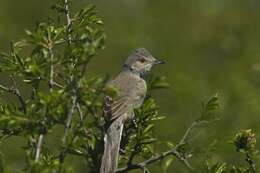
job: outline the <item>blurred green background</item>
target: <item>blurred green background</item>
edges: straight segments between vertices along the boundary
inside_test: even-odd
[[[260,0],[198,0],[194,1],[172,0],[97,0],[93,1],[73,0],[75,9],[90,2],[96,4],[105,24],[105,29],[107,36],[106,49],[100,52],[90,65],[88,76],[105,74],[116,75],[128,54],[135,48],[144,46],[156,56],[166,60],[168,64],[155,68],[155,73],[166,76],[171,86],[168,90],[156,91],[152,93],[161,108],[161,112],[166,115],[167,119],[163,120],[157,125],[156,132],[159,139],[173,142],[178,140],[192,121],[200,114],[201,102],[218,91],[222,106],[220,112],[221,120],[208,125],[204,128],[195,131],[190,139],[195,151],[202,153],[194,157],[194,164],[199,164],[198,158],[205,159],[206,148],[214,142],[217,146],[213,159],[217,161],[227,161],[231,163],[239,163],[235,159],[241,156],[236,154],[232,145],[228,143],[239,129],[246,129],[251,128],[260,135],[260,21]],[[7,50],[10,40],[16,40],[24,36],[24,29],[33,27],[35,22],[45,20],[54,14],[49,7],[56,2],[53,0],[0,0],[0,51]],[[18,170],[23,163],[23,151],[21,147],[25,141],[17,139],[10,139],[9,141],[0,145],[0,149],[5,155],[8,165],[14,170]],[[183,166],[176,160],[168,172],[185,172]],[[84,169],[85,165],[74,159],[72,163],[79,173]],[[161,172],[157,166],[151,172]]]

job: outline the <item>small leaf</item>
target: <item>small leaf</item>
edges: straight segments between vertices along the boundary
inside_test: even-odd
[[[168,85],[170,84],[166,82],[166,78],[163,76],[156,76],[153,74],[152,74],[148,76],[146,80],[148,84],[148,89],[152,90],[155,89],[162,89],[169,88],[170,85]]]
[[[154,124],[150,124],[145,128],[143,133],[145,134],[152,130],[152,129],[154,126]]]
[[[173,157],[170,157],[166,158],[163,162],[162,166],[163,172],[165,172],[166,173],[172,163],[174,159]]]
[[[209,99],[206,103],[202,103],[202,107],[201,116],[198,120],[199,121],[207,121],[216,120],[215,112],[216,114],[216,112],[219,108],[219,103],[218,96],[217,94],[215,95]]]
[[[25,30],[25,32],[28,36],[32,36],[32,32],[28,30]]]

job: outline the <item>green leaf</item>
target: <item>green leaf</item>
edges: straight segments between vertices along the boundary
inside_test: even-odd
[[[212,163],[208,160],[207,159],[205,166],[206,167],[201,170],[194,171],[197,173],[226,173],[227,169],[227,164],[225,163]]]
[[[29,30],[25,30],[25,32],[28,36],[32,36],[32,32]]]
[[[22,48],[26,46],[28,46],[28,44],[27,40],[23,39],[23,40],[18,41],[14,43],[14,47],[17,48]]]
[[[152,129],[154,126],[154,124],[150,124],[144,129],[143,133],[145,134],[152,130]]]
[[[148,84],[148,89],[151,90],[158,89],[162,89],[169,88],[170,84],[169,86],[169,83],[166,82],[166,78],[163,76],[156,76],[153,74],[149,75],[148,75],[146,79],[146,80]]]
[[[162,164],[162,168],[164,173],[167,173],[167,171],[172,163],[174,159],[173,157],[168,157],[165,159],[164,160]]]
[[[215,115],[216,111],[218,110],[220,106],[219,105],[218,95],[217,94],[213,96],[205,103],[202,103],[202,107],[201,116],[198,120],[199,121],[210,121],[215,120],[218,118]]]

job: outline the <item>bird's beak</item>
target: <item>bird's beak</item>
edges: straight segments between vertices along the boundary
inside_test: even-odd
[[[155,66],[157,64],[164,64],[166,62],[163,60],[156,59],[154,62]]]

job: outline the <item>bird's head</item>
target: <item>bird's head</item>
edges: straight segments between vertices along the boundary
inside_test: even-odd
[[[141,76],[145,75],[148,71],[149,72],[154,65],[166,63],[164,61],[160,60],[157,59],[153,57],[149,51],[144,48],[137,48],[139,49],[135,49],[132,54],[128,57],[124,65],[124,67]]]

